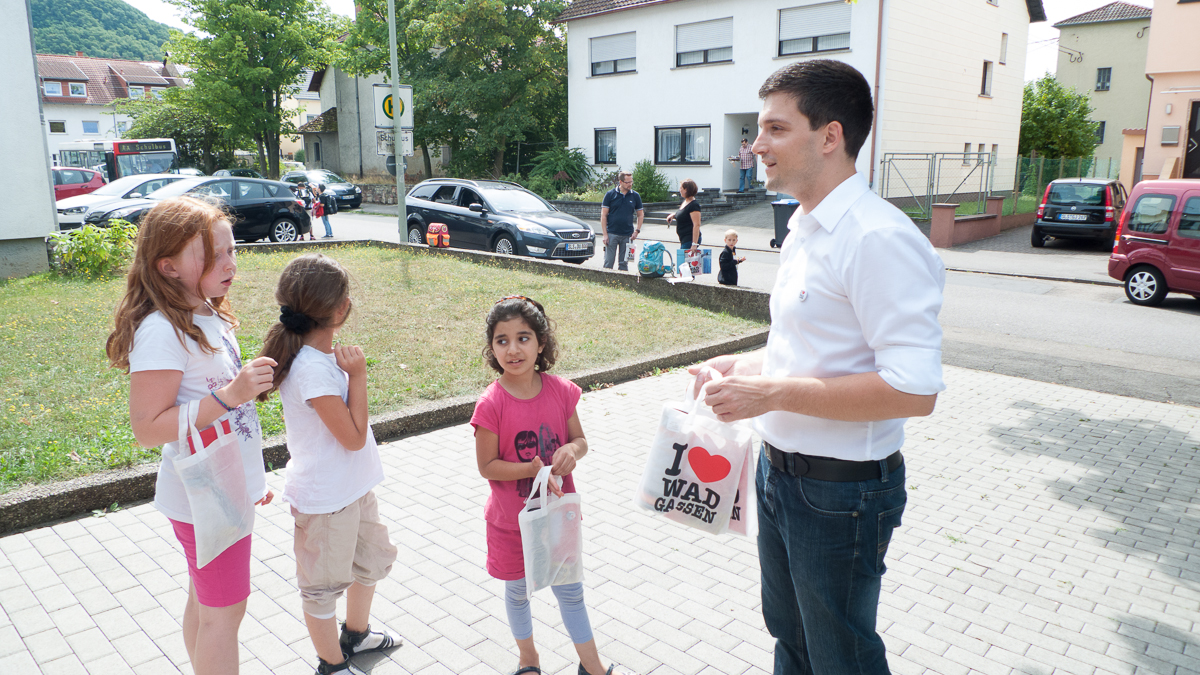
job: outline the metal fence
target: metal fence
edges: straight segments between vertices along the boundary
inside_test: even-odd
[[[880,195],[915,219],[926,220],[931,217],[931,208],[933,203],[954,203],[959,205],[959,214],[980,214],[986,211],[986,199],[994,188],[994,158],[992,153],[888,153],[883,156],[880,177]]]
[[[1008,194],[1012,197],[1006,201],[1004,214],[1029,213],[1035,211],[1049,183],[1060,178],[1118,178],[1120,162],[1112,157],[1101,161],[1093,157],[1069,158],[1049,158],[1048,157],[1017,157],[1013,190]]]

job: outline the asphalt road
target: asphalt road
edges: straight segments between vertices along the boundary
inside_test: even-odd
[[[944,362],[953,365],[1148,400],[1200,406],[1200,351],[1195,348],[1200,328],[1200,300],[1173,294],[1158,308],[1137,307],[1128,302],[1121,287],[962,272],[948,272],[941,321],[945,331]],[[1108,255],[1107,246],[1055,241],[1042,250],[1029,249],[1029,228],[1018,228],[992,238],[952,250],[1013,260],[1019,255],[1022,269],[1044,270],[1045,276],[1056,276],[1055,260],[1078,267],[1080,259],[1103,270]],[[770,290],[777,267],[778,253],[764,245],[771,231],[750,229],[742,221],[742,253],[749,260],[740,267],[741,285]],[[394,218],[354,211],[339,213],[331,218],[337,237],[399,241]],[[669,242],[672,232],[660,226],[648,226],[644,232],[654,238]],[[595,256],[584,266],[601,267],[601,257]],[[715,274],[701,282],[715,284]],[[719,237],[720,227],[707,230]]]

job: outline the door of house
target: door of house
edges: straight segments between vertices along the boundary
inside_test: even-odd
[[[1200,178],[1200,101],[1192,101],[1191,106],[1186,145],[1183,178]]]

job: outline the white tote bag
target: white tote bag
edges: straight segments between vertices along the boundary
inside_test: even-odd
[[[753,482],[746,475],[752,468],[752,433],[745,424],[720,422],[703,403],[703,389],[699,397],[686,402],[665,404],[657,433],[649,451],[642,479],[634,497],[635,505],[680,523],[713,534],[729,531],[745,535],[757,534],[748,521]]]
[[[530,495],[518,517],[523,551],[527,597],[532,598],[534,591],[551,586],[570,584],[583,581],[581,509],[581,501],[578,493],[569,493],[559,498],[548,492],[548,483],[551,478],[551,466],[544,466],[535,477]]]
[[[178,455],[172,460],[181,480],[191,509],[196,542],[197,567],[202,568],[235,543],[252,533],[254,520],[254,504],[248,492],[240,448],[235,435],[227,433],[219,421],[210,427],[216,431],[216,438],[206,446],[195,426],[200,404],[198,400],[180,406]],[[189,441],[195,452],[189,455]]]

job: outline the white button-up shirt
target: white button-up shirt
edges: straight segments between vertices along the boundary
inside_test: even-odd
[[[876,371],[887,384],[902,392],[928,396],[944,390],[941,361],[942,332],[937,317],[942,305],[945,268],[929,241],[903,213],[869,190],[865,177],[857,173],[839,185],[807,214],[795,211],[782,247],[778,276],[769,301],[772,320],[762,371],[764,375],[827,378]],[[755,427],[762,439],[784,451],[855,461],[880,460],[902,447],[905,418],[868,422],[836,421],[776,410],[755,419]]]

